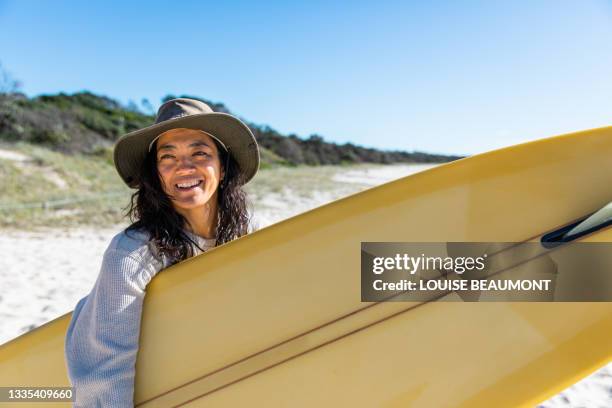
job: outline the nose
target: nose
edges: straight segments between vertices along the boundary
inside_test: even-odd
[[[183,156],[179,158],[179,162],[177,168],[177,173],[183,173],[188,174],[194,172],[196,168],[190,156]]]

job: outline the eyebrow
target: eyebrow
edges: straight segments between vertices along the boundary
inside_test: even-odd
[[[210,148],[210,146],[206,143],[202,141],[197,141],[190,144],[189,147],[194,147],[205,146]],[[164,144],[158,148],[158,152],[162,150],[163,149],[176,149],[176,146],[171,144]]]

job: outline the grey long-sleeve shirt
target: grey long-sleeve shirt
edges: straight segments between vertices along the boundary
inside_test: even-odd
[[[104,255],[100,273],[91,292],[77,303],[66,335],[65,350],[68,373],[72,386],[75,387],[76,401],[73,407],[133,407],[135,367],[139,339],[142,308],[146,286],[159,271],[171,264],[165,257],[158,259],[153,256],[154,248],[149,242],[147,233],[138,231],[122,232],[113,238]],[[187,233],[202,249],[207,250],[215,246],[215,239],[206,239],[188,232]],[[196,255],[202,252],[194,248]]]

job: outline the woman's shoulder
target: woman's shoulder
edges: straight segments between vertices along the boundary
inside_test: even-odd
[[[121,281],[128,282],[142,292],[155,274],[165,267],[163,261],[154,256],[153,244],[150,241],[150,234],[142,229],[134,229],[126,228],[113,237],[104,255],[100,274],[102,282],[108,279],[113,282]]]
[[[126,228],[115,235],[112,239],[107,249],[107,251],[131,256],[140,258],[144,258],[151,255],[150,244],[150,236],[147,231],[140,229],[132,229]]]

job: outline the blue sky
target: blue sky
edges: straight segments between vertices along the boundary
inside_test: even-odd
[[[148,98],[156,108],[165,94],[190,94],[225,103],[233,112],[249,120],[304,137],[316,133],[331,141],[383,148],[464,154],[472,154],[529,140],[612,124],[612,1],[516,1],[344,2],[322,1],[294,2],[191,1],[103,2],[0,0],[0,63],[17,79],[23,82],[23,91],[29,95],[87,90],[113,97],[124,103]]]

